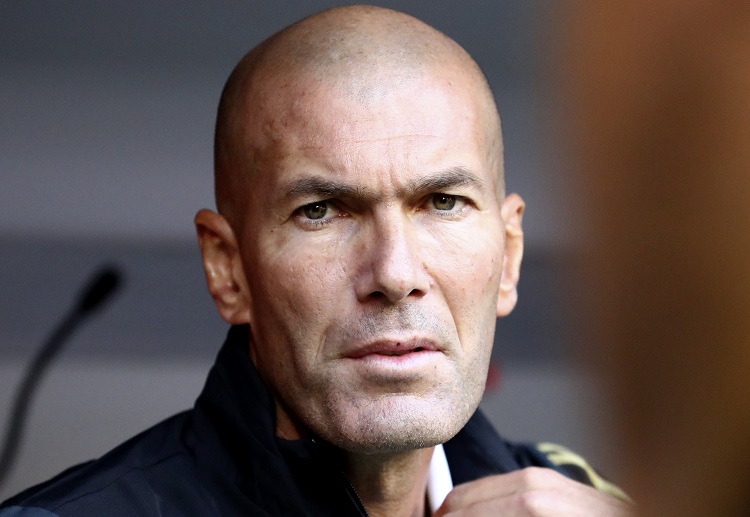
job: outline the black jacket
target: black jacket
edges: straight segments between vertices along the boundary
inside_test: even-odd
[[[51,480],[23,492],[0,505],[0,516],[52,517],[83,516],[165,516],[330,515],[362,515],[364,510],[342,472],[340,452],[320,439],[286,441],[275,437],[275,411],[272,397],[260,378],[247,353],[248,327],[233,327],[193,409],[174,416],[136,436],[97,460],[71,468]],[[592,481],[583,468],[570,465],[556,465],[535,446],[510,444],[500,437],[481,413],[477,412],[458,435],[444,445],[454,484],[534,465],[552,468],[588,483]]]

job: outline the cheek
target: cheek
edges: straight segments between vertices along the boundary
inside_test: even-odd
[[[426,267],[439,270],[437,274],[445,284],[450,285],[453,290],[475,297],[496,296],[501,276],[503,259],[503,237],[499,232],[487,231],[491,228],[460,228],[439,232],[431,232],[431,241],[429,245],[429,256],[425,257]]]
[[[503,255],[502,250],[504,236],[489,226],[471,231],[446,232],[438,238],[433,239],[426,262],[456,325],[459,339],[465,351],[472,350],[483,356],[490,349],[495,328],[497,299],[502,272]]]
[[[257,366],[278,390],[285,390],[304,382],[307,373],[311,371],[325,343],[326,332],[337,311],[334,284],[341,271],[334,262],[323,260],[320,254],[307,250],[287,247],[273,254],[257,254],[258,261],[251,266],[248,276],[252,303],[250,323],[254,346],[253,356]]]
[[[258,261],[248,276],[253,278],[250,288],[254,305],[262,304],[270,314],[263,314],[283,327],[297,326],[300,332],[315,332],[327,325],[328,315],[335,311],[343,296],[342,287],[346,281],[346,268],[330,244],[309,241],[305,239],[287,239],[282,235],[271,235],[271,239],[258,245]]]

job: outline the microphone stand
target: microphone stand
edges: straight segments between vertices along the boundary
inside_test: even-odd
[[[120,284],[120,273],[112,267],[105,267],[98,271],[88,284],[73,309],[54,330],[30,363],[20,383],[13,402],[8,425],[0,454],[0,487],[11,470],[19,449],[30,405],[41,380],[51,364],[80,323],[84,321],[114,293]]]

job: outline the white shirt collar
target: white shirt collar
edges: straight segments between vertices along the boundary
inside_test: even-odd
[[[429,468],[427,487],[427,494],[430,508],[433,515],[441,505],[453,487],[452,479],[444,449],[442,444],[438,444],[434,449]]]

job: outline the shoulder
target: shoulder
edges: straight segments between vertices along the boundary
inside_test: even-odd
[[[551,468],[570,478],[593,487],[600,491],[625,500],[629,499],[623,490],[603,477],[583,456],[562,445],[549,442],[532,443],[510,445],[522,466],[534,466]]]
[[[189,475],[193,463],[190,453],[183,443],[182,435],[190,413],[186,412],[172,417],[129,440],[98,459],[69,469],[48,481],[24,491],[0,505],[0,517],[61,517],[69,515],[153,515],[149,508],[161,490],[167,490],[173,474]]]
[[[458,484],[491,475],[505,473],[529,467],[542,467],[552,469],[570,478],[594,487],[601,491],[627,499],[623,491],[600,475],[582,456],[563,446],[551,443],[526,443],[509,441],[500,436],[486,417],[478,410],[458,435],[444,445],[454,483]]]

